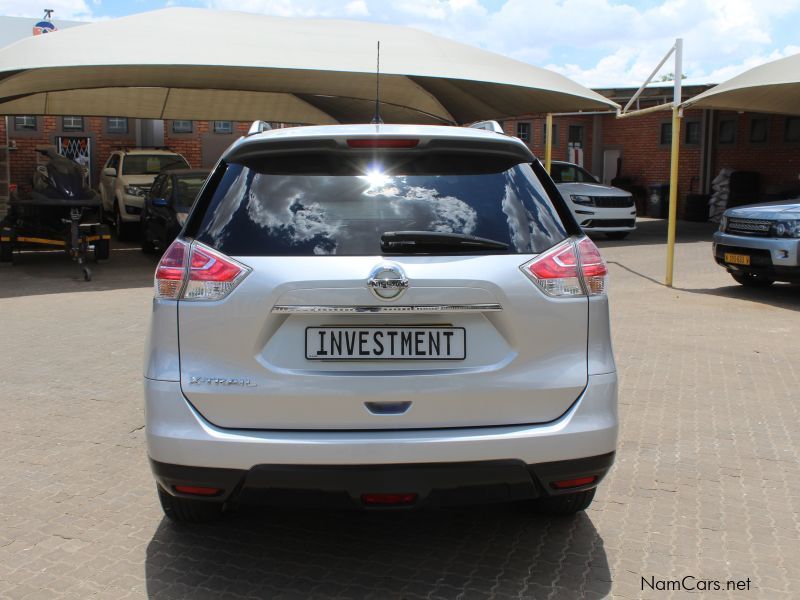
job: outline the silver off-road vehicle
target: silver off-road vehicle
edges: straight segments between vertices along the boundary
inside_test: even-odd
[[[605,264],[594,244],[583,234],[550,178],[523,143],[512,137],[477,129],[433,126],[345,125],[283,129],[246,136],[227,149],[196,201],[181,234],[165,252],[155,273],[155,296],[145,364],[146,429],[148,450],[165,514],[181,521],[207,520],[238,504],[315,504],[365,508],[416,507],[466,502],[529,501],[535,508],[566,514],[587,508],[614,458],[617,435],[617,378],[610,340]]]

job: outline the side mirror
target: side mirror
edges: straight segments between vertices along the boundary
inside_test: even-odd
[[[116,177],[117,175],[117,171],[115,168],[111,167],[107,167],[103,169],[103,175],[112,177]]]
[[[152,201],[152,205],[158,207],[165,207],[169,205],[169,203],[167,199],[163,198],[153,198]]]

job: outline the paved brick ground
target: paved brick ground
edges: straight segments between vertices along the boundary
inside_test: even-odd
[[[684,577],[751,580],[751,591],[709,593],[705,597],[800,598],[800,492],[798,391],[800,386],[800,287],[782,286],[755,292],[739,287],[711,261],[707,227],[682,223],[675,289],[663,288],[663,223],[646,221],[628,241],[601,244],[611,265],[614,335],[621,378],[621,436],[617,465],[588,512],[573,520],[550,520],[505,507],[384,514],[244,510],[215,525],[184,531],[162,520],[146,462],[140,389],[141,351],[150,295],[151,262],[134,250],[115,250],[110,263],[98,267],[94,283],[81,283],[71,265],[57,256],[25,256],[18,266],[0,269],[0,597],[15,598],[558,598],[595,597],[666,598],[685,594],[642,589],[641,577],[664,580]]]

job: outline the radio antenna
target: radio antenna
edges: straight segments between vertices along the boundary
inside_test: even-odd
[[[376,77],[376,90],[375,111],[374,116],[372,122],[374,124],[382,124],[382,120],[380,114],[380,40],[377,43],[377,54]]]

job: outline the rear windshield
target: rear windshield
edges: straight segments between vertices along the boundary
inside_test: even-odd
[[[304,174],[294,170],[271,173],[262,167],[227,164],[222,175],[213,177],[218,183],[203,215],[194,215],[192,221],[198,223],[195,238],[229,255],[242,256],[381,255],[381,234],[394,231],[422,231],[461,234],[494,240],[509,245],[503,253],[523,254],[538,253],[566,238],[566,231],[544,189],[529,165],[523,163],[495,173],[425,174],[416,169],[411,176],[377,167],[366,173]],[[497,250],[473,249],[470,255]]]
[[[162,154],[147,155],[138,154],[125,156],[122,169],[123,175],[142,175],[157,174],[163,170],[189,168],[189,166],[183,157],[178,155]]]

